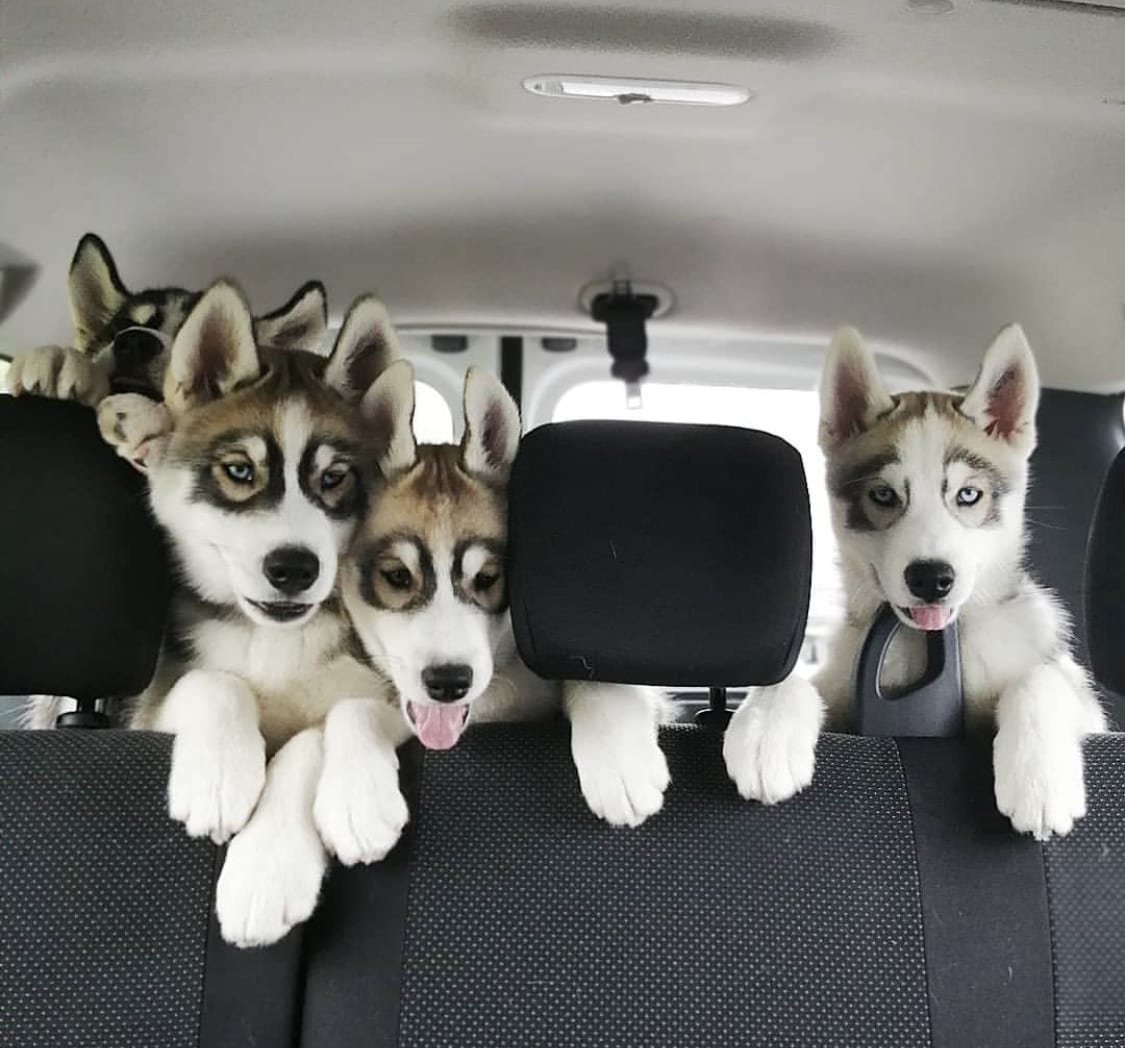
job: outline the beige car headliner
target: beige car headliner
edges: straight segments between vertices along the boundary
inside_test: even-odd
[[[0,239],[43,267],[38,284],[0,329],[0,346],[9,351],[68,337],[64,271],[79,235],[90,228],[108,239],[130,284],[201,284],[224,272],[240,277],[259,308],[275,306],[308,276],[325,279],[336,312],[361,289],[377,288],[401,322],[594,329],[576,306],[580,287],[617,270],[671,287],[677,306],[659,327],[671,339],[821,338],[845,320],[944,382],[964,380],[995,330],[1014,318],[1025,324],[1050,385],[1091,390],[1125,389],[1125,14],[1077,4],[957,0],[945,14],[940,0],[735,2],[463,3],[371,0],[336,3],[0,0]],[[730,82],[755,91],[750,103],[725,110],[542,99],[520,89],[526,75],[558,72]]]

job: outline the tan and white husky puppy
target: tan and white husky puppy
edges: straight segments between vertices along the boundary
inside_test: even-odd
[[[892,643],[884,665],[883,682],[892,688],[918,680],[925,668],[925,632],[959,624],[966,723],[969,731],[994,731],[995,801],[1017,830],[1041,839],[1066,834],[1085,813],[1082,738],[1106,730],[1106,719],[1086,675],[1070,654],[1068,617],[1053,594],[1033,581],[1025,567],[1024,505],[1030,456],[1035,446],[1039,381],[1033,356],[1022,330],[1013,324],[1000,333],[985,354],[977,378],[967,393],[915,392],[890,395],[880,381],[873,358],[856,331],[841,328],[832,343],[822,380],[820,442],[827,459],[827,477],[847,596],[847,617],[832,640],[828,660],[814,682],[827,704],[831,726],[846,729],[851,719],[853,671],[857,653],[880,606],[889,602],[904,625]],[[788,738],[789,752],[809,757],[816,742],[811,721],[805,716],[805,729]],[[799,715],[778,709],[776,721]]]
[[[364,398],[364,410],[376,431],[375,444],[386,449],[378,465],[383,479],[341,572],[345,606],[372,661],[392,679],[397,696],[393,706],[343,702],[329,713],[325,729],[326,756],[349,755],[334,766],[355,768],[397,790],[394,748],[413,735],[431,750],[452,747],[470,722],[532,719],[565,713],[572,727],[572,752],[583,794],[592,811],[612,824],[636,826],[661,808],[669,774],[657,735],[662,702],[651,689],[607,684],[554,683],[539,679],[526,668],[515,651],[509,619],[505,566],[507,531],[506,484],[521,432],[517,408],[499,382],[485,370],[469,369],[464,386],[465,433],[460,445],[417,445],[413,435],[414,383],[408,362],[392,363]],[[348,807],[364,794],[342,774],[333,784],[325,774],[317,805],[342,817],[364,818]]]
[[[345,698],[380,696],[387,683],[369,668],[339,601],[336,569],[375,486],[375,466],[358,401],[395,350],[395,336],[381,303],[366,297],[351,307],[329,358],[292,350],[271,352],[256,343],[250,311],[236,288],[222,281],[208,290],[186,319],[172,346],[162,405],[137,394],[111,395],[99,407],[99,424],[106,439],[148,475],[153,512],[169,536],[180,576],[167,637],[152,686],[130,706],[129,725],[175,734],[168,793],[170,814],[195,835],[231,842],[217,888],[216,906],[224,939],[241,946],[273,942],[313,910],[328,860],[312,814],[323,762],[321,724],[335,703]],[[388,816],[392,843],[407,818],[392,796]]]

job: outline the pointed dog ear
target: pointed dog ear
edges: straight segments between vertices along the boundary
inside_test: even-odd
[[[335,342],[325,374],[325,381],[349,401],[359,401],[375,381],[400,354],[396,334],[385,305],[371,294],[357,299],[348,310]]]
[[[221,279],[209,288],[190,312],[173,341],[164,387],[164,400],[174,415],[224,395],[239,386],[258,378],[261,373],[261,364],[253,332],[253,321],[246,301],[236,286]]]
[[[327,309],[326,294],[323,284],[317,281],[309,281],[300,287],[286,303],[276,310],[254,320],[254,334],[258,346],[282,350],[294,349],[315,352],[320,351],[327,328]]]
[[[75,348],[85,352],[91,348],[99,334],[126,303],[131,294],[120,279],[114,260],[103,240],[93,233],[87,233],[80,240],[70,266],[68,282],[74,333]]]
[[[147,473],[158,465],[165,451],[173,429],[173,418],[165,405],[139,394],[116,394],[103,399],[97,408],[97,423],[102,436],[118,454],[142,473]]]
[[[490,371],[477,367],[470,367],[466,375],[464,390],[465,431],[461,447],[462,464],[468,472],[502,479],[506,478],[517,451],[520,437],[520,416],[514,401],[500,382]]]
[[[1001,330],[985,353],[977,378],[960,405],[961,411],[991,436],[1005,441],[1028,455],[1036,444],[1035,418],[1038,404],[1040,385],[1034,356],[1022,328],[1016,323]]]
[[[413,368],[406,360],[397,360],[390,364],[374,382],[362,399],[361,410],[370,425],[380,470],[385,477],[412,468],[417,458],[417,448],[413,432],[413,418],[415,402]]]
[[[873,356],[857,330],[851,327],[841,327],[835,334],[829,349],[820,385],[821,408],[819,442],[822,449],[828,450],[867,430],[880,415],[894,407],[894,403],[879,377]]]

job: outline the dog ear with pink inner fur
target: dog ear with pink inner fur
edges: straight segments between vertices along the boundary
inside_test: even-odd
[[[827,451],[868,429],[882,413],[893,409],[894,403],[879,377],[874,358],[856,328],[842,327],[835,333],[828,352],[820,386],[821,411],[819,441],[821,448]]]

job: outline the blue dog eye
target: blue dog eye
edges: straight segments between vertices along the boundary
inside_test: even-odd
[[[896,494],[893,489],[886,485],[880,485],[870,489],[869,496],[874,503],[882,507],[889,507],[895,505],[898,499]]]
[[[976,504],[982,496],[983,492],[978,488],[970,486],[964,486],[957,493],[956,500],[959,505],[966,506],[971,506]]]
[[[253,467],[247,463],[237,462],[224,464],[224,470],[229,478],[236,483],[241,484],[248,484],[253,480],[254,474]]]

